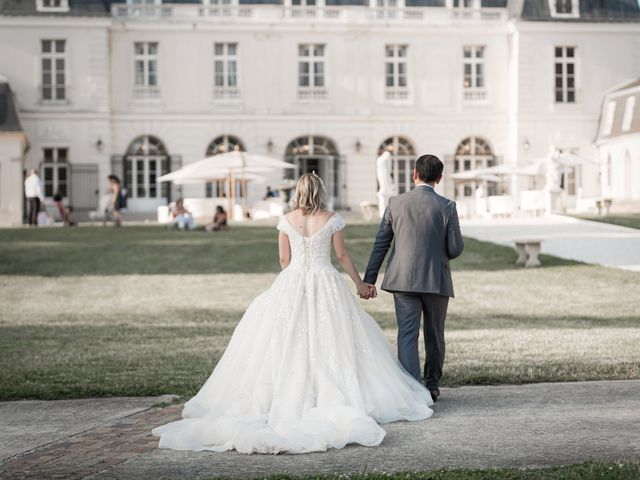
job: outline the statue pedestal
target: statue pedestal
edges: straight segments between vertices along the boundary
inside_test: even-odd
[[[547,214],[551,214],[562,213],[561,202],[561,190],[554,190],[550,191],[545,191],[546,197],[546,202],[545,209]]]

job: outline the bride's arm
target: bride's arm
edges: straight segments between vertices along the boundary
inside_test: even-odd
[[[279,251],[279,259],[281,268],[284,269],[289,265],[291,258],[291,251],[288,236],[280,231],[278,239]]]
[[[368,287],[362,280],[349,254],[344,241],[344,237],[341,230],[334,233],[332,238],[332,242],[336,255],[338,261],[355,284],[359,294],[364,295],[368,295]]]

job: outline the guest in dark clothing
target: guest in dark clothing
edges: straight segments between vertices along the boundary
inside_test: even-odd
[[[109,175],[108,178],[110,183],[112,195],[111,203],[110,207],[113,211],[115,223],[117,227],[121,226],[122,222],[122,216],[121,212],[126,206],[126,200],[121,184],[120,179],[115,175]]]
[[[227,220],[227,214],[222,206],[216,206],[216,212],[214,215],[212,223],[205,226],[206,231],[215,231],[224,230],[228,229]]]
[[[59,192],[54,195],[53,199],[55,207],[57,208],[65,227],[75,226],[77,224],[71,220],[72,208],[64,205],[62,196]]]

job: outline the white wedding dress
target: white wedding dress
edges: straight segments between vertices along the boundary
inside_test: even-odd
[[[284,216],[277,227],[288,236],[291,247],[291,263],[278,276],[271,287],[253,301],[237,326],[226,350],[213,372],[197,394],[184,405],[182,419],[153,429],[153,434],[160,437],[159,448],[223,451],[234,449],[243,453],[303,453],[343,447],[351,442],[371,447],[380,444],[386,433],[378,424],[401,420],[420,420],[432,416],[432,399],[427,389],[403,370],[389,342],[373,318],[365,312],[339,272],[331,265],[331,240],[333,233],[345,227],[341,217],[335,213],[320,231],[309,237],[300,235]]]

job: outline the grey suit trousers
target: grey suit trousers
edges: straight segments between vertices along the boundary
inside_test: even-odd
[[[424,377],[427,388],[437,388],[442,372],[445,353],[444,327],[449,299],[448,296],[426,293],[413,293],[393,292],[398,326],[398,356],[402,365],[409,374],[420,381],[420,366],[418,344],[421,317],[424,313],[424,334],[426,357],[424,368]]]

